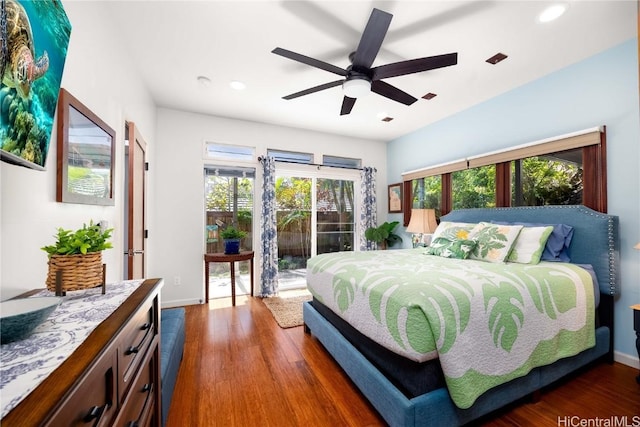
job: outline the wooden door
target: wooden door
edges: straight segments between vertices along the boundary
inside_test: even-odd
[[[128,225],[127,271],[127,279],[138,279],[145,277],[145,252],[146,232],[145,228],[146,186],[145,182],[146,174],[146,144],[133,122],[128,122],[128,138],[129,142],[128,155],[128,180],[127,221]]]

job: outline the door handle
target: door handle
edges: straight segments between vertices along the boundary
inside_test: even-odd
[[[128,250],[124,252],[124,255],[129,256],[140,255],[144,254],[144,250]]]

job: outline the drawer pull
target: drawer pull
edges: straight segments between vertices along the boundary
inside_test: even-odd
[[[129,355],[138,353],[140,349],[145,342],[148,335],[151,330],[151,323],[146,322],[148,323],[146,323],[140,327],[140,330],[146,331],[146,332],[140,343],[136,346],[129,346],[125,352],[125,355]]]
[[[95,420],[93,424],[94,426],[98,424],[102,416],[110,404],[106,403],[101,406],[93,406],[85,416],[83,419],[83,422],[88,423]]]
[[[140,421],[144,414],[145,410],[147,407],[153,391],[153,384],[145,384],[140,391],[143,393],[147,393],[144,404],[141,409],[141,411],[137,420],[131,421],[126,424],[126,427],[138,427]]]

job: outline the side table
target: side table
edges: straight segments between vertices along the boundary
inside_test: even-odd
[[[636,349],[640,358],[640,304],[637,304],[630,307],[634,310],[634,329],[636,333]],[[636,378],[637,383],[640,384],[640,374]]]
[[[226,262],[230,263],[231,288],[232,296],[232,305],[235,306],[235,262],[248,260],[250,263],[250,277],[251,297],[253,294],[254,281],[253,274],[253,269],[254,251],[241,251],[240,253],[236,254],[212,253],[204,254],[205,272],[205,302],[209,303],[209,263],[214,262]]]

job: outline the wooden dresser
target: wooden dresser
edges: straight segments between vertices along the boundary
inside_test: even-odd
[[[106,319],[102,322],[74,352],[17,406],[1,420],[2,426],[128,426],[160,426],[161,412],[159,347],[160,319],[159,293],[162,279],[147,279]]]

